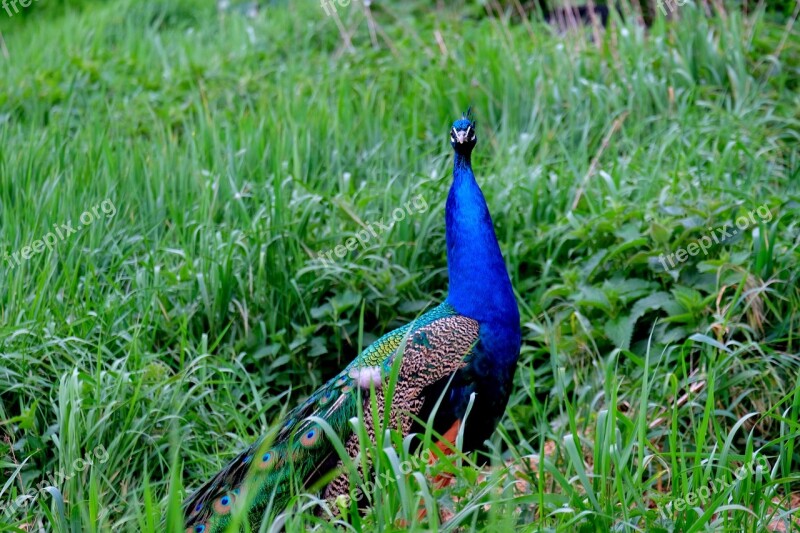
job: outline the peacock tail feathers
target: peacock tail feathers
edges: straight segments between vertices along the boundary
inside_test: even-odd
[[[428,385],[451,374],[464,364],[478,336],[478,325],[474,320],[459,316],[450,305],[443,303],[411,323],[386,334],[364,350],[356,359],[282,419],[277,429],[242,452],[214,477],[192,495],[185,504],[187,532],[207,533],[221,531],[230,523],[232,512],[238,505],[246,506],[253,526],[257,527],[266,508],[282,509],[291,495],[291,478],[298,479],[307,485],[339,464],[339,459],[320,426],[312,418],[324,420],[346,445],[347,451],[355,457],[357,444],[348,421],[358,413],[360,397],[365,415],[370,411],[368,396],[360,393],[374,386],[378,391],[379,417],[383,416],[383,385],[390,374],[398,353],[402,356],[399,373],[392,401],[392,424],[399,429],[408,429],[411,418],[399,416],[402,411],[417,415],[424,397],[421,391]],[[331,498],[349,492],[349,483],[345,477],[329,484],[325,496]],[[365,418],[370,434],[374,435],[371,413]]]

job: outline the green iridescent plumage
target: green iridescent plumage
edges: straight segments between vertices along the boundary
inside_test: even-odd
[[[411,405],[422,397],[415,391],[428,385],[462,364],[477,336],[477,324],[471,324],[472,335],[465,335],[452,325],[471,321],[458,316],[448,304],[442,304],[411,323],[385,335],[368,347],[342,371],[319,389],[304,402],[287,414],[276,433],[262,439],[237,456],[229,465],[193,494],[186,503],[187,531],[202,533],[221,531],[228,524],[237,505],[246,506],[253,527],[257,527],[271,502],[273,509],[281,510],[290,495],[289,476],[307,482],[336,466],[338,458],[319,425],[307,419],[314,417],[324,419],[346,444],[350,453],[357,442],[352,438],[348,420],[358,413],[359,389],[368,391],[371,383],[379,388],[389,375],[399,349],[405,342],[394,404],[399,410],[416,414],[421,405]],[[347,478],[333,480],[326,491],[328,498],[347,493]],[[461,337],[462,350],[452,350],[454,344],[450,337]],[[363,409],[369,410],[368,395],[362,395]]]

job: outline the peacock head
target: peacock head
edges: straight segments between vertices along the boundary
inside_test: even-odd
[[[475,130],[478,123],[472,119],[471,107],[463,114],[461,118],[455,121],[450,132],[451,144],[456,152],[463,155],[469,155],[473,149],[477,141]]]

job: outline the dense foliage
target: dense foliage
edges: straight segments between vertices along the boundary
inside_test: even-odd
[[[0,532],[35,520],[92,531],[159,531],[160,515],[252,440],[285,405],[294,405],[381,333],[411,319],[443,298],[446,288],[443,207],[449,181],[448,124],[471,102],[482,133],[474,161],[521,304],[525,344],[508,415],[495,438],[489,474],[467,457],[438,467],[456,473],[455,485],[432,493],[428,507],[455,516],[442,528],[495,529],[533,522],[549,530],[763,530],[796,509],[800,399],[798,364],[798,211],[800,42],[796,28],[732,10],[710,19],[691,5],[682,6],[678,25],[658,18],[649,30],[616,19],[607,31],[558,34],[541,23],[500,16],[464,17],[460,10],[408,3],[337,7],[339,24],[315,3],[270,4],[255,18],[196,0],[165,3],[118,0],[0,24],[0,254],[0,296],[0,502],[7,507]],[[401,477],[396,490],[373,490],[374,510],[355,525],[390,528],[396,517],[425,528],[416,513],[418,478]],[[318,257],[419,197],[428,204],[331,265]],[[731,483],[700,506],[674,504],[719,479]],[[291,515],[291,531],[315,522],[313,497],[302,495],[296,501],[311,508]],[[34,243],[67,223],[77,225],[92,220],[37,253]],[[57,474],[53,490],[14,506],[15,498]],[[737,468],[762,456],[770,467],[736,480]],[[387,455],[377,469],[394,469],[407,452],[400,447],[397,462]]]

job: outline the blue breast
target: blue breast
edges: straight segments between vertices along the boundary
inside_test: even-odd
[[[454,166],[453,181],[447,200],[446,211],[446,230],[449,282],[449,295],[447,300],[458,313],[476,320],[481,324],[481,339],[485,355],[500,367],[514,364],[519,354],[520,338],[520,315],[508,273],[499,247],[486,201],[474,177],[469,157],[457,153]]]

